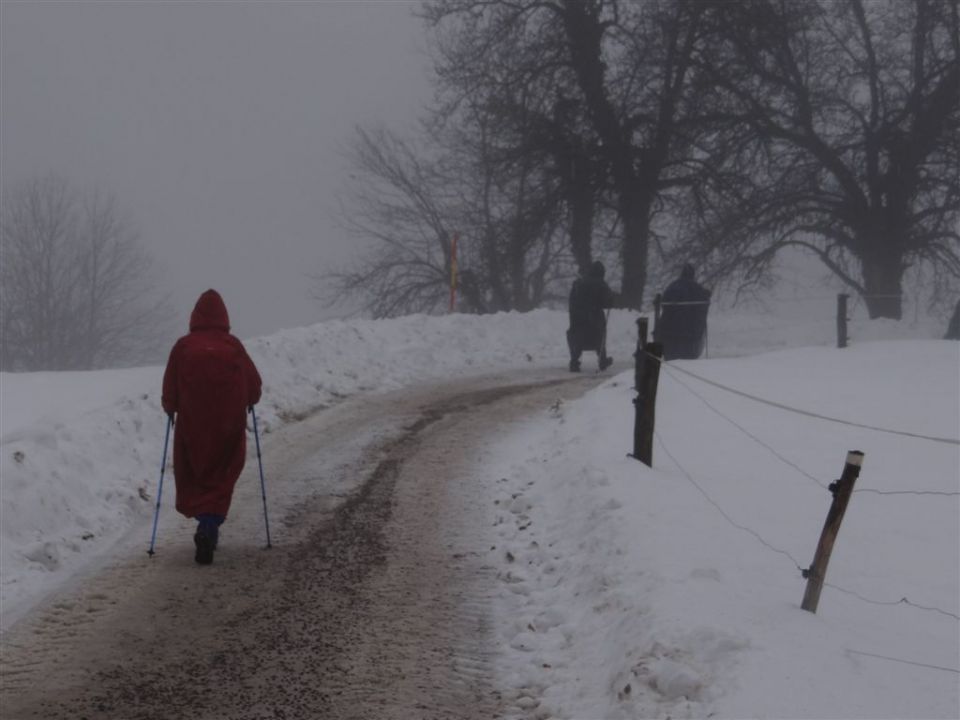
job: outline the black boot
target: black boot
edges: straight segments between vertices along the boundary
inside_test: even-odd
[[[194,542],[196,547],[195,562],[202,565],[212,564],[215,546],[215,540],[210,536],[197,531],[194,537]]]
[[[600,371],[603,371],[610,367],[613,363],[612,357],[606,356],[602,356],[599,361],[599,367]]]
[[[569,368],[570,372],[580,372],[581,369],[579,360],[571,360],[569,364]]]
[[[213,556],[218,544],[218,526],[216,520],[203,514],[199,519],[197,530],[194,536],[194,541],[196,548],[195,561],[199,564],[207,565],[213,563]]]

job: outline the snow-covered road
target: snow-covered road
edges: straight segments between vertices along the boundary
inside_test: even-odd
[[[157,556],[148,560],[142,527],[87,576],[78,579],[5,636],[3,651],[3,716],[14,718],[234,718],[482,718],[524,715],[531,698],[501,694],[494,677],[491,605],[497,571],[485,561],[497,540],[492,517],[495,479],[478,471],[516,421],[595,386],[602,377],[541,370],[427,386],[350,400],[264,437],[264,459],[274,548],[266,552],[256,461],[247,464],[213,567],[197,567],[192,560],[191,524],[167,510],[162,514]]]

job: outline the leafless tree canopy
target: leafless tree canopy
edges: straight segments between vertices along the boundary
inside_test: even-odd
[[[60,178],[50,176],[11,187],[2,200],[2,243],[0,247],[0,364],[7,371],[74,370],[134,365],[146,361],[159,361],[159,342],[166,337],[171,314],[165,301],[156,296],[151,280],[151,260],[136,242],[136,237],[122,222],[112,199],[96,193],[81,195]]]
[[[761,277],[780,249],[795,245],[815,253],[832,272],[863,297],[872,317],[900,317],[904,271],[917,263],[929,265],[936,278],[960,276],[960,28],[956,0],[827,0],[796,3],[753,0],[715,7],[710,17],[717,40],[707,63],[698,69],[711,80],[711,102],[724,122],[703,152],[711,158],[694,193],[691,233],[702,256],[728,269],[743,268],[754,277]]]
[[[423,143],[417,148],[386,133],[359,135],[358,169],[367,176],[367,192],[355,196],[353,228],[381,245],[355,273],[340,276],[344,290],[365,290],[375,315],[442,308],[450,269],[449,237],[459,230],[463,249],[463,293],[471,310],[525,309],[557,294],[551,288],[604,252],[604,230],[613,227],[624,301],[641,308],[652,263],[696,262],[709,282],[764,282],[780,250],[796,246],[813,253],[864,300],[872,316],[900,317],[903,280],[908,270],[945,285],[960,278],[960,27],[957,0],[513,0],[436,0],[424,4],[421,14],[433,35],[437,102],[428,113]]]
[[[479,59],[491,56],[505,59],[500,74],[515,83],[534,83],[544,108],[539,119],[540,135],[560,182],[569,223],[569,245],[580,269],[589,264],[598,220],[606,209],[614,213],[619,231],[619,255],[624,303],[641,308],[646,288],[651,245],[657,242],[657,221],[673,189],[684,184],[693,139],[704,125],[693,97],[691,62],[703,43],[701,3],[672,0],[494,0],[485,3],[468,0],[441,0],[425,5],[425,18],[442,36],[459,38],[465,50],[440,66],[441,79],[461,76],[460,86],[473,94],[483,81],[468,82]]]
[[[559,231],[556,193],[539,165],[521,161],[499,146],[494,126],[498,118],[485,108],[467,104],[460,111],[470,116],[457,123],[438,124],[428,132],[432,149],[418,148],[386,131],[358,129],[352,151],[354,182],[342,212],[345,228],[374,245],[353,269],[335,271],[316,278],[328,300],[359,295],[374,318],[417,312],[436,312],[448,308],[452,270],[452,239],[457,236],[458,310],[472,312],[533,309],[556,291],[550,284],[568,270],[565,249]]]
[[[451,260],[450,196],[435,164],[426,153],[385,130],[366,130],[359,128],[350,153],[353,170],[349,193],[341,214],[345,229],[372,246],[353,269],[332,271],[316,278],[321,299],[331,304],[352,297],[361,297],[366,310],[375,318],[438,310],[446,296]]]

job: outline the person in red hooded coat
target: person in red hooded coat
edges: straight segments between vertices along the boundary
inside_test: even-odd
[[[199,297],[190,319],[190,332],[178,340],[172,348],[163,378],[162,407],[175,423],[173,458],[176,492],[176,510],[185,516],[198,519],[198,526],[194,538],[196,549],[195,561],[201,564],[210,564],[217,545],[219,530],[228,513],[235,484],[244,465],[246,454],[246,412],[261,398],[261,377],[239,339],[231,335],[227,311],[221,296],[214,290],[208,290]]]

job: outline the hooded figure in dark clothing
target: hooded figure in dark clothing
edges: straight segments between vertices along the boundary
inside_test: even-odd
[[[567,339],[570,352],[570,372],[580,372],[580,357],[583,351],[597,351],[599,370],[607,369],[614,361],[606,355],[606,320],[605,309],[614,307],[617,297],[605,281],[605,268],[601,262],[595,261],[585,275],[574,281],[569,298],[569,310],[570,326],[567,332]]]
[[[215,290],[208,290],[199,297],[190,319],[190,333],[177,341],[170,354],[163,380],[162,406],[171,419],[176,415],[173,456],[176,491],[176,508],[182,515],[199,520],[195,537],[196,563],[211,564],[218,539],[218,529],[228,513],[235,484],[244,465],[246,454],[246,412],[261,399],[261,377],[240,341],[229,333],[229,318],[221,296]]]
[[[680,277],[668,285],[662,296],[661,305],[661,312],[654,335],[656,341],[663,344],[665,360],[678,359],[698,359],[703,352],[706,332],[706,324],[711,292],[695,282],[695,271],[693,265],[687,264],[682,269]]]

